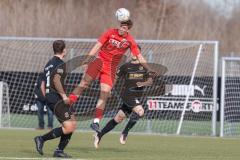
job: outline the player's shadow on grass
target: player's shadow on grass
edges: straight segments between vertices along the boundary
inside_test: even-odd
[[[113,148],[104,146],[100,146],[100,148],[98,149],[93,148],[95,147],[70,147],[70,145],[68,149],[74,151],[78,151],[78,153],[80,149],[82,151],[80,152],[87,153],[91,153],[95,152],[93,153],[102,152],[100,153],[107,152],[105,153],[110,152],[124,153],[128,151],[123,147],[115,148]]]
[[[20,152],[21,152],[21,156],[19,157],[35,157],[36,158],[40,157],[44,158],[48,157],[52,157],[52,155],[48,154],[50,155],[46,154],[44,154],[44,157],[38,153],[37,152],[36,150],[35,152],[35,148],[31,150],[27,150],[24,148],[17,151]]]

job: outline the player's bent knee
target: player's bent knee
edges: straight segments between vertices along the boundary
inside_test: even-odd
[[[76,128],[76,126],[66,126],[68,127],[64,127],[64,131],[66,131],[63,133],[68,134],[74,132]]]
[[[73,131],[76,130],[77,126],[77,122],[76,121],[72,121],[72,124],[71,124]]]
[[[134,108],[134,112],[140,117],[138,118],[142,118],[144,115],[144,108],[143,110],[142,106],[138,106]]]
[[[117,123],[121,123],[124,119],[125,118],[121,116],[118,116],[114,117],[114,119]]]
[[[114,118],[115,122],[120,123],[124,120],[121,118]]]
[[[76,130],[77,126],[77,125],[76,121],[65,121],[63,126],[63,130],[64,134],[68,134],[74,132]]]
[[[90,83],[91,82],[84,81],[80,84],[80,88],[81,87],[85,89],[87,89]]]
[[[144,115],[144,110],[142,109],[140,109],[138,113],[138,114],[141,119]]]

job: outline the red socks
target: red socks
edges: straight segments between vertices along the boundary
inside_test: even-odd
[[[97,119],[101,120],[102,119],[104,110],[99,108],[96,108],[95,111],[95,119]]]

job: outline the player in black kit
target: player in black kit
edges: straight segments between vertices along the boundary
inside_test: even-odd
[[[66,46],[64,40],[57,40],[53,42],[53,47],[54,55],[47,63],[44,68],[44,79],[46,91],[46,102],[49,107],[55,114],[58,120],[62,125],[61,127],[55,128],[44,135],[35,137],[34,140],[36,144],[36,149],[39,153],[39,154],[43,155],[43,146],[46,141],[60,137],[60,141],[58,146],[54,152],[53,157],[59,157],[70,158],[71,156],[63,152],[64,149],[70,141],[72,134],[76,128],[76,119],[72,110],[71,112],[71,105],[76,101],[75,97],[67,97],[63,83],[66,76],[66,69],[64,61],[62,60],[66,54]]]
[[[128,133],[131,128],[135,125],[139,118],[143,117],[144,113],[144,109],[140,103],[139,99],[142,95],[143,91],[142,91],[144,86],[148,86],[152,84],[153,80],[153,75],[155,75],[151,72],[150,72],[140,64],[136,57],[132,57],[130,63],[127,63],[121,66],[117,74],[118,77],[123,77],[124,79],[124,89],[122,97],[123,101],[123,105],[120,107],[118,112],[113,119],[110,120],[101,131],[94,136],[94,144],[95,148],[99,148],[99,143],[102,137],[107,133],[112,130],[115,126],[121,122],[128,116],[132,113],[128,123],[122,133],[120,137],[120,142],[121,144],[125,144]]]

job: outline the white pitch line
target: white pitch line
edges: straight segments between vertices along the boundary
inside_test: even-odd
[[[59,160],[59,158],[37,158],[23,157],[22,158],[16,157],[0,157],[0,159],[9,160]],[[88,160],[86,159],[72,158],[70,159],[75,160]],[[66,158],[62,158],[60,159],[64,159]]]

